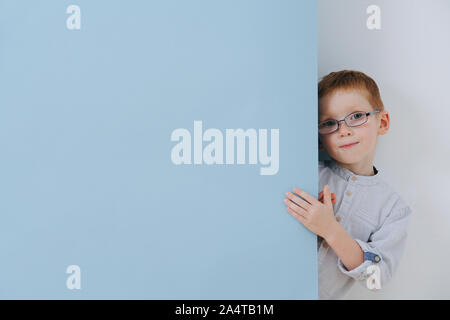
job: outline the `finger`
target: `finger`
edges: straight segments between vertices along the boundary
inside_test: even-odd
[[[323,195],[322,195],[317,198],[319,199],[317,200],[322,201],[323,197]]]
[[[323,191],[320,191],[318,195],[319,197],[322,196],[323,196]],[[336,193],[331,193],[332,197],[335,197],[336,195]]]
[[[334,205],[337,201],[336,202],[336,197],[335,193],[332,193],[331,200],[331,201]],[[319,201],[323,202],[323,194],[318,198],[318,202]]]
[[[308,193],[298,188],[294,188],[294,192],[303,198],[311,205],[317,201],[315,198]]]
[[[336,200],[336,195],[337,194],[333,193],[331,195],[332,200]],[[322,200],[323,198],[323,192],[321,192],[320,197],[319,195],[318,200]]]
[[[327,183],[324,187],[323,192],[324,190],[324,203],[327,204],[331,203],[332,202],[331,195],[329,188],[329,186]]]
[[[331,194],[331,200],[336,200],[336,195],[335,194]]]
[[[311,205],[306,201],[302,199],[294,194],[290,192],[287,192],[286,195],[287,198],[305,210],[307,210],[309,209]]]
[[[307,212],[304,208],[298,205],[289,199],[285,199],[284,201],[287,206],[297,213],[303,216],[306,216]]]
[[[298,214],[291,209],[292,208],[287,207],[287,211],[295,218],[298,220],[303,224],[305,224],[306,220],[304,217]]]

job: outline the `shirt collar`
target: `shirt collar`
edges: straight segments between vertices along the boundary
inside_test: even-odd
[[[369,176],[357,175],[348,169],[340,166],[334,159],[330,159],[330,167],[333,172],[348,182],[352,182],[356,184],[365,185],[372,185],[376,184],[380,182],[380,175],[378,171],[374,165],[373,167],[375,175]]]

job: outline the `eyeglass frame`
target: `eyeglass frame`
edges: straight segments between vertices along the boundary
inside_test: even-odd
[[[327,133],[324,134],[319,132],[319,134],[323,135],[327,135],[335,132],[339,130],[340,128],[340,122],[344,121],[348,127],[357,127],[361,125],[362,125],[368,121],[370,115],[383,111],[381,110],[373,110],[375,111],[365,113],[366,117],[366,121],[358,125],[354,126],[350,126],[345,120],[347,117],[355,113],[362,112],[364,113],[364,111],[356,111],[349,114],[341,120],[332,119],[328,119],[320,122],[318,125],[319,125],[324,122],[331,120],[333,120],[337,122],[337,129],[331,132]]]

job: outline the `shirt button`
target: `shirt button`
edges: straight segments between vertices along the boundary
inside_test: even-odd
[[[346,193],[347,196],[350,196],[351,194],[350,190],[349,192],[348,190]]]
[[[352,178],[353,181],[356,181],[357,179],[356,175],[355,177],[354,175]]]
[[[328,248],[328,245],[326,241],[325,240],[322,242],[322,246],[325,248]]]
[[[340,217],[342,216],[339,216],[335,219],[339,222],[340,222],[342,218]]]

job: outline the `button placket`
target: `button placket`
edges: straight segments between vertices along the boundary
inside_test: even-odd
[[[349,184],[348,183],[346,190],[344,194],[344,202],[351,202],[352,200],[353,190],[353,186]]]
[[[336,212],[336,219],[344,228],[346,224],[343,218],[349,211],[352,206],[353,196],[354,187],[357,187],[348,181],[342,202],[341,209],[340,207],[339,212]],[[340,213],[344,213],[345,214],[340,214]]]

